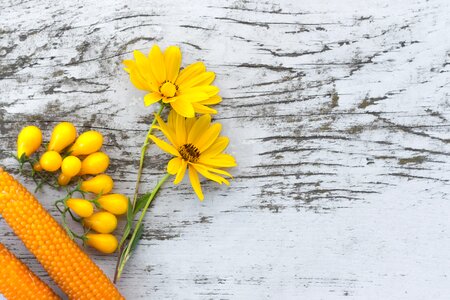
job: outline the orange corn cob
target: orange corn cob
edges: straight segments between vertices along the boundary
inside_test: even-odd
[[[24,264],[10,252],[8,250],[5,246],[0,243],[0,294],[1,294],[8,299],[21,299],[25,300],[32,299],[42,300],[51,299],[61,299]]]
[[[65,231],[28,191],[10,175],[0,167],[0,213],[16,234],[23,242],[30,252],[34,254],[44,268],[70,299],[103,299],[107,300],[124,299],[116,288],[102,271],[80,248],[68,235]]]

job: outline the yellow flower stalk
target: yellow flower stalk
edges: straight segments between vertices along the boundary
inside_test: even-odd
[[[193,188],[199,199],[203,201],[204,197],[200,184],[199,173],[206,178],[221,184],[224,183],[229,185],[228,180],[221,176],[226,176],[231,177],[231,174],[221,168],[236,167],[235,157],[223,153],[229,142],[228,137],[219,137],[221,129],[221,123],[211,124],[211,117],[208,113],[198,118],[193,118],[187,119],[172,110],[169,114],[167,124],[158,116],[156,116],[158,124],[155,128],[160,130],[166,137],[169,143],[162,140],[151,134],[150,139],[160,148],[164,151],[174,156],[169,162],[167,166],[168,174],[175,175],[174,184],[178,184],[183,178],[188,169],[190,181]]]
[[[161,101],[166,104],[170,104],[173,109],[180,115],[190,118],[194,117],[195,113],[206,114],[214,114],[218,112],[208,106],[219,103],[222,99],[218,95],[219,89],[211,84],[215,78],[214,72],[206,71],[205,65],[201,62],[197,62],[180,71],[182,55],[178,46],[169,46],[163,53],[157,45],[154,45],[147,56],[138,50],[133,51],[135,60],[124,60],[125,70],[129,73],[131,81],[136,88],[150,92],[144,98],[144,102],[146,106]]]
[[[142,222],[149,207],[161,187],[169,177],[174,176],[174,184],[178,184],[188,171],[191,184],[200,201],[204,199],[200,181],[199,174],[220,184],[230,184],[226,178],[232,175],[223,169],[236,166],[235,159],[230,155],[223,153],[229,142],[228,137],[219,137],[221,129],[221,124],[211,124],[211,113],[216,115],[217,111],[208,106],[219,103],[222,99],[218,95],[219,89],[211,84],[215,78],[215,74],[206,70],[205,64],[198,62],[190,65],[184,69],[180,70],[181,62],[181,50],[175,46],[168,47],[163,53],[159,47],[154,45],[147,56],[138,51],[134,51],[134,60],[124,60],[125,70],[129,73],[131,81],[136,88],[150,92],[143,98],[146,106],[159,102],[160,106],[147,133],[146,138],[142,147],[135,189],[134,196],[127,214],[127,221],[122,238],[119,244],[119,256],[116,267],[114,281],[119,280],[124,268],[139,240],[142,233]],[[154,189],[138,198],[139,187],[145,155],[150,139],[163,150],[175,156],[169,162],[167,168],[168,173],[157,183]],[[159,117],[164,108],[170,105],[172,109],[169,114],[167,124]],[[166,137],[169,143],[162,140],[152,134],[153,129],[159,129]],[[196,114],[204,114],[196,119]],[[138,221],[133,222],[138,215]]]
[[[198,118],[186,118],[171,110],[168,117],[168,122],[166,123],[156,114],[155,118],[159,124],[153,128],[160,130],[166,137],[169,143],[160,139],[153,135],[148,136],[159,147],[164,151],[174,156],[168,163],[167,168],[168,173],[159,181],[151,193],[145,194],[140,202],[142,206],[138,205],[138,209],[133,209],[133,214],[140,213],[139,218],[129,239],[120,252],[115,275],[115,282],[119,279],[126,264],[142,233],[142,222],[145,216],[147,210],[161,187],[164,183],[171,175],[175,175],[174,184],[178,184],[183,178],[187,170],[188,171],[191,184],[199,199],[203,200],[204,196],[201,188],[199,174],[220,184],[224,183],[228,185],[230,183],[223,176],[231,177],[231,174],[222,169],[237,166],[234,157],[228,154],[223,153],[229,142],[229,138],[219,136],[221,129],[221,123],[211,124],[211,117],[208,113]],[[126,238],[121,238],[124,242],[131,230],[131,226],[130,222],[134,215],[132,215],[126,218],[130,221],[125,229]]]

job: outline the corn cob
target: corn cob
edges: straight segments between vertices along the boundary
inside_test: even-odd
[[[118,299],[124,299],[116,288],[101,270],[80,248],[75,242],[71,240],[65,231],[29,192],[9,174],[0,167],[0,213],[16,234],[20,238],[31,253],[33,253],[51,277],[67,295],[71,299],[105,299],[109,300]]]
[[[21,299],[25,300],[32,299],[40,300],[53,299],[61,299],[24,264],[10,252],[8,250],[5,246],[0,243],[0,294],[1,294],[8,299]]]

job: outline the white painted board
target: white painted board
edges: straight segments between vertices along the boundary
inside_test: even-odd
[[[155,42],[164,47],[174,44],[181,46],[185,65],[201,59],[217,76],[216,83],[224,100],[215,119],[224,125],[223,133],[231,138],[230,150],[240,165],[232,170],[234,177],[229,188],[209,182],[203,183],[206,199],[202,204],[196,199],[187,181],[178,186],[166,185],[145,220],[145,237],[124,274],[118,288],[129,299],[448,299],[450,294],[450,200],[450,122],[450,40],[448,36],[450,3],[446,0],[300,1],[126,1],[27,1],[5,0],[0,3],[0,163],[17,175],[17,164],[5,154],[13,150],[18,129],[26,124],[38,124],[47,134],[58,121],[72,121],[80,130],[97,129],[106,135],[105,151],[112,157],[111,175],[116,179],[116,191],[132,195],[140,146],[154,110],[143,107],[142,92],[132,87],[120,61],[130,58],[135,48],[146,52]],[[0,240],[47,282],[53,286],[45,272],[5,224],[0,221]],[[150,146],[142,191],[149,190],[163,173],[168,156]],[[51,202],[63,195],[47,189],[36,195],[54,216],[58,215]],[[113,275],[115,258],[88,251],[109,276]]]

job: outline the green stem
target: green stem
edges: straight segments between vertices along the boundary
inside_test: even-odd
[[[84,236],[81,236],[77,234],[71,230],[67,223],[66,217],[66,213],[71,211],[66,207],[62,213],[62,225],[71,239],[74,240],[76,237],[84,242]],[[59,208],[58,209],[59,211]]]
[[[140,182],[142,174],[144,161],[146,152],[149,144],[149,137],[152,133],[153,127],[156,123],[156,117],[154,117],[152,123],[149,128],[143,145],[142,146],[141,150],[140,161],[138,170],[137,177],[134,194],[132,203],[132,207],[133,211],[136,204],[137,198],[139,191]],[[160,107],[156,114],[159,116],[163,110],[165,106],[163,103],[160,103]]]
[[[137,235],[140,230],[142,222],[149,207],[152,201],[163,184],[171,175],[167,173],[157,184],[151,193],[140,215],[138,222],[137,222],[132,235],[126,246],[119,257],[119,258],[114,279],[114,283],[118,281],[122,273],[124,267],[130,257],[130,253],[132,249],[137,242]]]
[[[133,199],[131,203],[131,211],[134,212],[137,200],[142,173],[145,156],[149,143],[149,137],[152,132],[153,127],[156,123],[156,118],[155,116],[149,128],[144,142],[141,148],[141,153],[139,166],[138,170],[137,177]],[[130,225],[128,221],[125,226],[123,234],[121,239],[119,243],[119,256],[121,256],[123,249],[123,245],[128,237],[130,233],[131,227],[131,223]],[[166,105],[160,101],[160,107],[156,114],[156,115],[160,115]]]

